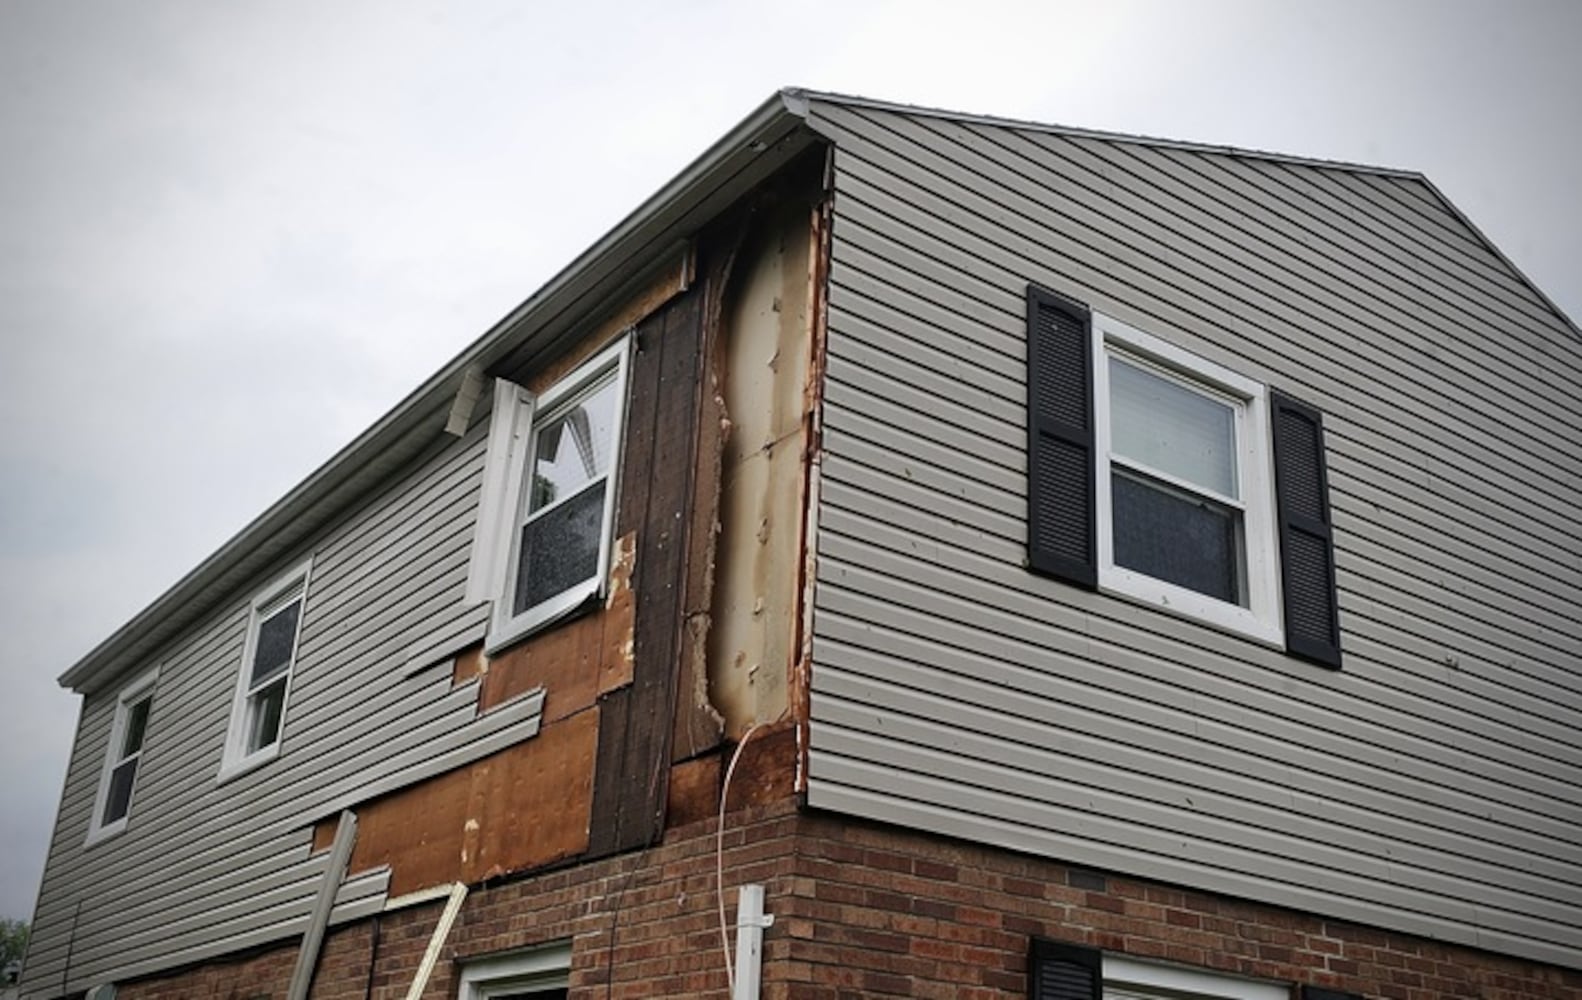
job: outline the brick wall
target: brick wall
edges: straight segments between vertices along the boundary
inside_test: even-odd
[[[1492,1000],[1582,1000],[1582,974],[1265,906],[1078,869],[997,850],[820,815],[800,815],[782,801],[732,814],[726,837],[727,916],[734,920],[735,885],[762,882],[775,923],[765,935],[764,998],[808,1000],[893,996],[981,1000],[1025,997],[1028,939],[1036,935],[1232,973],[1328,986],[1396,1000],[1470,996]],[[656,848],[472,892],[454,928],[425,997],[454,997],[461,960],[568,938],[572,941],[571,996],[580,999],[682,996],[727,997],[715,907],[713,823],[707,820],[676,829]],[[433,902],[331,932],[312,994],[321,1000],[404,998],[442,906]],[[125,1000],[283,998],[295,956],[289,947],[122,986]]]

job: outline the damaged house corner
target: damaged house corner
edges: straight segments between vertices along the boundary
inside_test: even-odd
[[[1582,998],[1582,746],[1580,585],[1566,564],[1577,508],[1566,488],[1582,434],[1579,331],[1419,175],[786,90],[768,101],[379,422],[60,678],[82,697],[81,719],[20,986],[22,998],[229,996],[446,998],[635,996],[1402,997]],[[1543,420],[1509,400],[1555,400]]]

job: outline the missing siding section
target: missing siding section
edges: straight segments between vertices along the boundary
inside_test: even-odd
[[[600,713],[594,706],[567,719],[544,726],[537,737],[443,775],[358,806],[358,837],[351,854],[349,870],[355,873],[387,866],[391,869],[389,893],[394,898],[452,882],[474,883],[512,873],[533,869],[580,854],[588,844],[591,810],[593,767]],[[314,849],[328,848],[337,825],[332,818],[314,826]]]
[[[804,527],[802,512],[814,281],[809,270],[817,249],[805,202],[792,201],[767,214],[738,252],[722,308],[720,333],[721,385],[720,495],[706,653],[708,702],[723,719],[726,736],[737,739],[754,723],[782,718],[788,710],[788,683],[799,643],[796,619]]]
[[[703,293],[695,287],[638,325],[630,371],[628,434],[622,461],[622,487],[617,516],[618,532],[635,532],[642,552],[632,569],[633,615],[632,682],[602,695],[590,854],[600,856],[653,843],[662,831],[668,781],[678,664],[683,646],[683,600],[692,521],[688,515],[694,496],[696,429],[702,365]]]
[[[471,682],[486,672],[486,663],[483,651],[483,643],[479,642],[457,653],[453,660],[452,669],[452,688]]]

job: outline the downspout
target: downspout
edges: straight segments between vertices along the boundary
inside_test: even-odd
[[[763,929],[773,925],[774,917],[764,913],[765,887],[760,884],[746,884],[739,888],[738,897],[736,955],[732,1000],[758,1000],[760,994]]]

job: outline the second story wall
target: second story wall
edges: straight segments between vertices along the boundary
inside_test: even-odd
[[[1566,965],[1582,956],[1582,439],[1582,355],[1575,332],[1418,179],[814,100],[809,122],[837,144],[819,521],[809,804],[1071,861]],[[1028,569],[1028,284],[1043,286],[1159,343],[1157,358],[1188,357],[1260,392],[1285,392],[1322,411],[1342,656],[1339,670],[1288,654],[1277,637],[1239,633],[1181,609],[1037,575]]]

